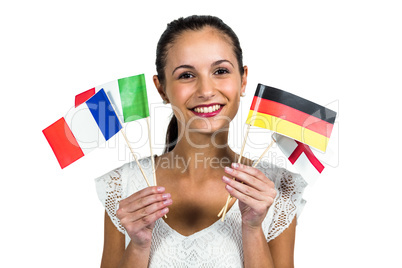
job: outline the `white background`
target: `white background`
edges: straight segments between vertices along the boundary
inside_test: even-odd
[[[246,95],[230,132],[233,148],[239,152],[244,129],[243,125],[257,82],[283,89],[338,111],[335,131],[330,144],[335,154],[317,183],[306,192],[307,205],[299,219],[294,262],[298,267],[396,267],[400,262],[401,220],[401,178],[398,167],[401,163],[399,134],[401,77],[402,71],[401,10],[396,1],[202,1],[194,2],[162,1],[158,3],[142,1],[3,1],[0,5],[1,40],[0,44],[1,106],[1,193],[0,258],[5,267],[99,267],[102,252],[104,210],[97,198],[93,179],[131,160],[121,135],[62,171],[41,131],[66,113],[73,105],[75,94],[112,80],[145,72],[151,113],[154,153],[160,154],[170,106],[163,106],[152,82],[156,44],[167,23],[176,18],[193,14],[209,14],[219,16],[235,30],[239,37],[244,51],[244,63],[249,66],[249,81]],[[126,127],[129,138],[140,158],[149,155],[144,122],[136,122]],[[262,133],[250,133],[245,152],[248,157],[257,157],[259,150],[269,143],[269,138],[257,139]],[[274,149],[269,155],[274,162],[283,158]]]

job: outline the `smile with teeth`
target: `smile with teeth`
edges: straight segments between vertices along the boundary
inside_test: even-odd
[[[208,107],[198,107],[194,108],[194,111],[198,113],[211,113],[220,109],[222,105],[216,104]]]

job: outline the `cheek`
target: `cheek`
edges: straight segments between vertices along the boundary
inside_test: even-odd
[[[232,118],[234,118],[234,117],[237,113],[239,109],[240,105],[240,99],[238,96],[233,102],[232,111],[231,109]]]
[[[240,106],[240,93],[241,89],[240,82],[238,81],[231,81],[226,84],[224,89],[224,93],[222,94],[225,94],[229,100],[230,106],[230,117],[234,118],[234,117],[237,113]]]
[[[191,91],[187,89],[189,88],[179,87],[175,86],[174,88],[167,88],[166,94],[168,98],[174,113],[179,122],[185,121],[185,114],[187,110],[186,103],[190,97],[191,93]]]
[[[189,90],[182,86],[174,86],[176,87],[167,88],[166,93],[169,99],[172,104],[178,106],[184,103],[185,101],[189,96]]]
[[[223,82],[219,85],[222,93],[223,94],[228,98],[231,103],[239,105],[238,104],[238,103],[240,100],[240,92],[241,90],[240,83],[237,83],[237,81],[234,81],[228,80]]]

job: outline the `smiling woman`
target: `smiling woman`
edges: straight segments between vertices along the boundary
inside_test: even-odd
[[[174,115],[168,129],[165,154],[155,157],[156,175],[159,186],[148,187],[143,181],[139,168],[135,163],[129,163],[97,179],[98,194],[106,209],[104,251],[102,259],[102,267],[183,267],[292,267],[296,217],[303,205],[302,193],[306,184],[300,176],[263,162],[254,168],[251,160],[244,158],[238,163],[239,156],[228,145],[228,135],[229,125],[238,111],[241,95],[246,91],[248,68],[242,63],[242,52],[238,38],[232,30],[218,18],[209,16],[192,16],[181,18],[170,23],[158,42],[156,65],[158,74],[152,77],[156,88],[164,101],[171,103]],[[223,223],[216,216],[224,204],[228,193],[235,197]],[[146,173],[151,174],[150,157],[140,160]],[[168,218],[161,218],[169,212]]]
[[[174,45],[169,47],[162,76],[159,72],[154,78],[155,84],[163,99],[173,105],[176,118],[180,119],[177,128],[179,134],[187,127],[203,130],[207,132],[214,132],[218,129],[226,128],[237,112],[241,93],[244,92],[247,81],[247,67],[240,66],[233,48],[233,42],[221,31],[214,27],[208,25],[197,30],[183,30],[181,34],[176,37]],[[220,109],[212,113],[215,105],[219,105]]]

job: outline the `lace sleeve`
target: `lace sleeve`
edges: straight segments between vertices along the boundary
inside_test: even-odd
[[[123,194],[122,179],[122,169],[120,168],[112,171],[96,179],[95,180],[98,197],[104,206],[107,213],[112,221],[116,227],[121,233],[125,234],[125,230],[116,216],[116,212],[118,208],[119,203],[122,199]]]
[[[272,211],[271,213],[272,217],[268,230],[267,241],[273,240],[282,233],[285,229],[289,227],[295,216],[299,217],[306,202],[302,197],[305,188],[307,184],[301,176],[290,172],[284,169],[280,169],[275,179],[275,187],[277,190],[277,195],[273,204],[271,207]]]

